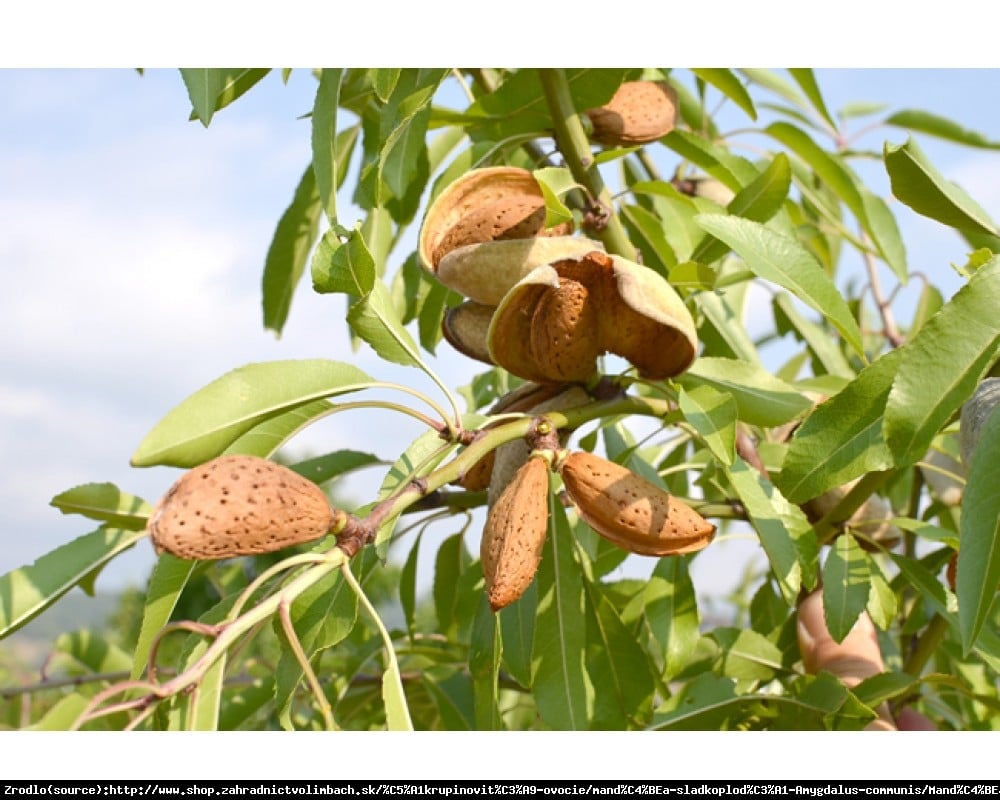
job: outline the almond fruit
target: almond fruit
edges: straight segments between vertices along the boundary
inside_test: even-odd
[[[636,554],[655,556],[664,556],[696,552],[709,544],[715,535],[716,528],[688,506],[660,488],[622,466],[587,452],[575,452],[565,458],[560,470],[567,493],[577,508],[582,519],[596,532],[616,545]]]
[[[520,598],[533,580],[540,562],[548,524],[548,465],[542,457],[531,457],[518,471],[489,512],[481,541],[481,560],[484,573],[487,598],[493,611],[498,611]]]
[[[476,243],[550,235],[561,235],[571,232],[571,226],[564,225],[545,228],[545,214],[544,197],[536,179],[529,170],[503,166],[471,170],[447,186],[431,204],[425,215],[418,241],[418,255],[425,268],[436,273],[441,259],[456,247]]]
[[[157,552],[166,551],[181,559],[219,559],[272,552],[294,545],[315,540],[329,533],[337,533],[347,522],[347,513],[331,507],[324,492],[315,484],[287,468],[268,460],[246,455],[230,455],[216,458],[185,473],[160,500],[146,526]]]
[[[448,310],[442,321],[442,333],[447,341],[462,354],[485,363],[492,364],[487,344],[488,331],[494,310],[494,307],[471,301],[467,301]]]
[[[592,140],[603,144],[613,146],[627,146],[652,142],[672,131],[676,123],[678,100],[677,92],[667,83],[660,81],[631,81],[622,84],[608,103],[602,107],[585,111],[593,126]]]

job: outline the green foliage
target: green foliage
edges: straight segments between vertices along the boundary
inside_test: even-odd
[[[447,69],[342,69],[319,70],[309,125],[311,164],[289,187],[292,198],[262,259],[262,325],[280,335],[308,264],[311,290],[347,298],[346,326],[383,361],[422,369],[442,396],[381,382],[342,360],[277,361],[238,366],[169,409],[137,447],[132,465],[192,467],[224,453],[269,457],[325,415],[391,411],[421,421],[423,432],[391,453],[330,449],[291,466],[323,487],[358,469],[384,470],[378,491],[351,512],[361,531],[357,553],[331,537],[278,554],[218,562],[189,562],[161,553],[143,592],[127,596],[108,629],[67,631],[53,644],[52,667],[68,680],[32,687],[24,707],[4,694],[0,726],[42,729],[202,729],[653,730],[862,729],[886,709],[910,705],[942,728],[998,728],[1000,510],[994,489],[1000,462],[1000,414],[992,414],[948,506],[926,476],[935,450],[955,454],[957,413],[1000,354],[998,230],[978,203],[937,169],[916,143],[922,134],[959,146],[998,149],[996,140],[927,111],[899,109],[873,124],[909,132],[907,143],[871,147],[851,140],[844,122],[886,111],[868,102],[831,109],[811,70]],[[572,220],[610,253],[631,254],[675,286],[694,318],[701,344],[692,368],[672,380],[641,380],[630,365],[607,359],[586,403],[546,414],[563,435],[584,428],[570,448],[597,450],[696,507],[720,529],[705,552],[643,560],[598,537],[560,497],[559,477],[551,477],[547,534],[537,575],[518,601],[494,614],[485,599],[478,539],[486,493],[457,485],[481,459],[509,442],[542,436],[528,413],[494,418],[486,409],[521,382],[497,367],[465,361],[469,383],[454,390],[433,369],[444,313],[461,299],[421,266],[414,251],[421,216],[432,198],[470,169],[499,164],[531,169],[541,187],[548,225]],[[0,579],[0,638],[6,637],[77,586],[91,592],[102,566],[144,538],[152,503],[99,481],[62,491],[51,504],[102,526]],[[677,127],[651,144],[602,149],[586,141],[587,111],[608,101],[624,80],[667,80],[679,92]],[[911,311],[876,280],[881,268],[902,288],[912,276],[896,216],[900,204],[951,229],[970,244],[961,288],[950,298],[927,280]],[[843,643],[863,614],[878,628],[885,670],[850,688],[829,672],[808,675],[796,631],[798,603],[811,591],[821,591],[829,636]],[[262,79],[268,70],[186,69],[181,71],[195,118],[205,125]],[[729,598],[707,597],[693,564],[745,575]],[[728,537],[752,538],[761,559],[745,566],[713,561]],[[893,536],[878,535],[854,514],[872,498],[889,503]],[[860,178],[857,166],[876,161],[897,204]],[[752,150],[725,131],[729,112],[761,135]],[[404,400],[369,400],[371,390],[389,388]]]

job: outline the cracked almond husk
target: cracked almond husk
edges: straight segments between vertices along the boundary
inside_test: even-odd
[[[648,143],[660,139],[672,130],[676,123],[678,104],[677,92],[666,81],[630,81],[622,84],[608,103],[603,106],[585,111],[593,126],[592,140],[610,146],[628,146]]]
[[[488,348],[493,361],[513,374],[535,382],[586,382],[596,373],[598,357],[607,352],[622,356],[636,366],[642,378],[657,380],[675,376],[687,369],[695,358],[698,342],[694,321],[681,298],[665,279],[646,267],[600,251],[592,251],[581,257],[565,259],[537,268],[522,279],[506,295],[495,310],[488,334]]]
[[[180,477],[158,503],[146,526],[157,552],[167,552],[181,559],[219,559],[272,552],[318,539],[327,534],[339,532],[347,522],[347,513],[331,507],[325,494],[317,485],[287,468],[268,460],[246,455],[230,455],[216,458],[190,470]]]
[[[714,537],[717,528],[687,505],[666,491],[624,467],[594,454],[580,451],[568,455],[561,465],[560,470],[567,494],[577,508],[581,518],[597,533],[614,544],[635,554],[661,557],[696,552],[707,546]]]
[[[498,611],[520,598],[533,581],[541,559],[548,523],[549,466],[542,457],[531,457],[518,471],[489,512],[481,541],[481,560],[484,573],[487,598],[493,611]]]
[[[418,254],[423,267],[437,274],[440,261],[451,251],[462,246],[487,242],[548,236],[560,236],[572,232],[572,227],[566,224],[545,228],[546,213],[543,193],[531,171],[522,168],[501,166],[470,170],[446,187],[431,204],[425,215],[418,242]]]

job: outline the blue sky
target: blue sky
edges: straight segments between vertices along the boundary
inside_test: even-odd
[[[142,437],[174,404],[224,372],[249,361],[309,357],[351,360],[376,377],[431,388],[418,372],[382,363],[365,349],[352,353],[342,321],[344,302],[339,296],[315,296],[304,283],[294,302],[289,323],[280,341],[261,329],[259,277],[272,230],[309,158],[309,121],[296,119],[310,109],[316,82],[306,69],[294,71],[287,85],[273,72],[247,96],[218,114],[209,129],[188,121],[189,105],[179,74],[173,70],[78,69],[60,70],[0,69],[0,276],[0,447],[4,455],[0,488],[0,574],[28,562],[94,527],[81,517],[65,517],[47,504],[56,493],[82,482],[109,481],[154,501],[180,473],[170,468],[132,469],[127,461]],[[820,70],[819,81],[832,111],[848,100],[884,101],[892,108],[926,108],[1000,140],[1000,70]],[[355,417],[336,416],[311,428],[295,444],[304,453],[353,446],[389,457],[420,430],[387,414],[366,431]],[[962,184],[996,219],[1000,219],[1000,153],[974,150],[921,137],[921,145],[944,174]],[[953,293],[959,284],[947,264],[964,261],[966,246],[950,232],[895,205],[912,264]],[[151,548],[142,543],[108,571],[106,586],[143,582],[153,560]],[[435,365],[452,387],[465,384],[478,368],[441,346]],[[903,130],[879,129],[861,141],[870,148],[906,139]],[[371,473],[346,484],[348,492],[363,501],[379,475]],[[875,163],[870,170],[875,189],[884,192],[888,183]],[[669,153],[660,147],[663,164],[672,164]],[[750,147],[764,139],[740,137]]]

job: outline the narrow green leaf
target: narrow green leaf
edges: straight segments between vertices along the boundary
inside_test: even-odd
[[[702,292],[695,295],[695,301],[702,313],[711,325],[714,332],[730,353],[721,352],[716,347],[711,354],[718,356],[723,355],[755,365],[760,365],[760,359],[755,346],[747,331],[745,321],[746,291],[747,283],[742,283],[720,291]],[[704,339],[707,332],[703,329],[701,334]]]
[[[54,496],[50,504],[66,514],[80,514],[91,519],[106,523],[111,526],[131,530],[143,530],[153,507],[142,498],[121,491],[114,483],[85,483]]]
[[[939,429],[972,394],[979,381],[997,356],[1000,340],[1000,257],[995,257],[972,275],[968,282],[920,330],[903,348],[899,368],[886,404],[884,428],[886,441],[897,466],[905,466],[923,457]]]
[[[40,731],[69,731],[93,698],[83,696],[79,693],[75,692],[58,699],[43,715],[39,720],[25,730]]]
[[[740,419],[750,424],[768,427],[780,425],[795,419],[811,407],[811,402],[788,384],[775,377],[761,366],[733,359],[702,357],[677,381],[688,390],[704,384],[731,395],[736,405]]]
[[[468,569],[472,559],[465,545],[462,531],[448,537],[439,547],[436,554],[432,592],[439,630],[444,633],[455,630],[456,625],[456,612],[459,578]]]
[[[343,449],[290,465],[290,469],[318,484],[363,468],[385,463],[375,455],[355,450]]]
[[[844,104],[838,112],[838,116],[843,119],[855,118],[859,117],[868,116],[882,112],[889,106],[885,103],[881,102],[863,101],[852,101]]]
[[[311,136],[312,158],[321,205],[330,223],[336,227],[338,217],[336,193],[338,166],[337,111],[345,69],[323,68],[312,112],[312,123]]]
[[[417,109],[402,119],[383,141],[379,157],[379,186],[385,186],[393,197],[402,199],[407,195],[415,181],[426,181],[428,173],[428,159],[426,145],[426,136],[430,113],[429,105]],[[389,199],[381,191],[377,196],[379,201],[383,203]]]
[[[717,391],[709,385],[696,386],[689,390],[682,388],[679,393],[679,406],[686,420],[702,437],[714,456],[727,466],[731,466],[735,458],[735,449],[737,410],[736,402],[732,396]]]
[[[954,228],[997,236],[1000,232],[985,210],[957,185],[949,181],[938,172],[914,140],[910,137],[904,145],[885,144],[883,157],[890,180],[892,192],[898,199],[917,213]]]
[[[888,630],[895,620],[898,613],[898,600],[887,579],[875,560],[870,559],[869,563],[871,567],[871,589],[868,599],[866,609],[874,624],[881,630]]]
[[[695,134],[685,131],[675,129],[661,139],[664,144],[683,158],[688,159],[724,184],[734,192],[749,184],[758,176],[758,170],[750,162]]]
[[[224,449],[222,454],[233,454],[254,455],[264,458],[271,456],[283,444],[296,433],[315,421],[334,412],[338,407],[326,400],[316,400],[302,405],[267,419],[236,438]]]
[[[382,697],[385,708],[387,727],[389,731],[412,731],[413,727],[399,670],[398,662],[391,658],[382,677]]]
[[[232,693],[227,693],[227,701],[221,710],[218,726],[221,731],[253,730],[263,726],[255,717],[274,697],[274,679],[270,675]]]
[[[268,73],[270,69],[224,68],[209,69],[181,68],[180,71],[191,101],[193,110],[191,118],[200,120],[204,126],[208,127],[215,112],[228,105],[251,88]]]
[[[740,716],[733,707],[744,701],[736,695],[734,680],[707,672],[684,684],[679,691],[657,708],[650,730],[706,730],[719,731],[729,729],[739,722]]]
[[[344,242],[333,229],[328,230],[321,239],[312,259],[311,270],[314,290],[321,293],[339,292],[362,298],[371,291],[376,281],[377,272],[375,259],[369,249],[360,225],[357,225]]]
[[[913,109],[905,109],[894,113],[884,120],[884,124],[900,127],[912,131],[923,133],[968,146],[992,149],[1000,149],[1000,141],[992,140],[980,132],[970,130],[949,119],[925,110]]]
[[[311,163],[300,180],[291,203],[280,218],[271,241],[265,261],[262,282],[263,327],[280,335],[287,319],[293,294],[304,270],[307,257],[317,237],[320,216],[322,211],[314,170]]]
[[[676,254],[666,235],[667,227],[662,219],[646,209],[636,205],[624,205],[621,209],[620,213],[630,238],[637,250],[642,256],[643,263],[655,271],[664,276],[678,263]]]
[[[650,630],[662,649],[663,657],[663,679],[670,681],[688,665],[694,655],[699,638],[699,614],[695,589],[689,573],[690,556],[660,559],[642,591],[642,602]]]
[[[839,393],[819,405],[805,420],[792,439],[776,483],[791,502],[801,503],[867,473],[885,470],[893,465],[892,456],[883,440],[882,427],[886,404],[901,358],[899,349],[887,353],[867,367]]]
[[[475,730],[475,699],[470,678],[467,674],[449,667],[437,667],[422,671],[421,679],[437,710],[440,727],[447,731],[466,731]]]
[[[760,633],[754,630],[734,628],[717,628],[710,634],[718,643],[720,648],[719,663],[716,669],[720,674],[744,683],[757,683],[770,681],[782,668],[782,655],[778,647]]]
[[[573,220],[572,214],[561,198],[578,185],[568,168],[547,167],[540,169],[533,170],[533,174],[542,192],[545,201],[546,211],[546,217],[545,226],[549,227]]]
[[[137,679],[146,671],[150,651],[153,641],[163,627],[170,620],[180,595],[198,566],[200,562],[183,560],[164,552],[159,558],[153,569],[146,592],[146,596],[139,636],[137,640],[131,674],[133,680]]]
[[[780,76],[771,70],[759,68],[743,68],[738,71],[752,81],[765,88],[804,110],[809,110],[805,100],[794,87]]]
[[[527,689],[531,686],[531,669],[538,601],[538,583],[536,579],[528,588],[518,601],[500,610],[498,614],[502,646],[502,661],[507,672],[523,687]]]
[[[469,671],[473,684],[475,730],[500,730],[503,726],[499,704],[499,677],[502,647],[497,616],[490,607],[485,593],[480,593],[476,616],[473,623],[469,651]]]
[[[783,206],[791,184],[791,169],[787,156],[783,153],[778,153],[764,171],[748,185],[737,193],[730,202],[727,207],[730,214],[763,223],[772,218]],[[714,237],[706,236],[698,245],[690,256],[693,260],[705,263],[711,263],[726,254],[727,248]]]
[[[702,68],[690,70],[697,76],[720,91],[753,119],[757,120],[757,113],[752,100],[744,85],[731,70],[720,68]]]
[[[550,523],[549,531],[537,577],[539,598],[532,657],[532,687],[541,720],[550,728],[557,730],[584,730],[589,727],[595,692],[585,668],[586,626],[580,623],[585,613],[585,596],[580,566],[573,555],[573,542],[565,510],[554,494],[550,493],[549,504]]]
[[[826,625],[835,641],[842,642],[868,603],[871,575],[868,557],[851,535],[844,533],[837,538],[823,567],[823,599]]]
[[[402,324],[397,313],[388,290],[382,281],[376,281],[372,291],[352,307],[348,313],[348,320],[353,331],[371,346],[381,358],[398,364],[423,368],[417,345]]]
[[[587,647],[586,658],[587,672],[595,686],[603,687],[601,692],[595,692],[592,729],[609,730],[627,729],[636,720],[648,717],[651,712],[651,700],[654,689],[654,680],[646,653],[630,630],[624,624],[618,611],[598,584],[585,580]]]
[[[807,68],[790,68],[789,72],[816,110],[831,129],[836,130],[837,127],[826,106],[812,70]]]
[[[380,68],[370,70],[372,82],[372,86],[376,95],[383,103],[387,101],[395,88],[400,77],[401,69],[397,68]]]
[[[103,635],[91,630],[79,630],[60,634],[53,645],[54,653],[71,658],[89,672],[98,674],[128,670],[132,664],[132,657]]]
[[[747,511],[752,525],[758,536],[786,602],[790,605],[794,603],[801,587],[810,588],[815,584],[818,558],[818,546],[812,532],[810,524],[799,507],[793,505],[766,479],[739,458],[726,471],[730,482]]]
[[[146,536],[145,530],[139,531],[101,527],[66,544],[42,556],[31,565],[19,568],[0,576],[0,640],[15,631],[43,611],[90,574]]]
[[[420,546],[423,534],[422,529],[416,537],[400,573],[399,584],[399,591],[400,603],[402,607],[407,629],[412,635],[414,631],[414,622],[417,599],[416,588],[416,577]]]
[[[171,410],[141,442],[130,462],[135,466],[149,466],[161,464],[183,467],[193,467],[216,456],[239,437],[266,420],[315,400],[364,389],[374,381],[354,365],[321,359],[307,359],[254,363],[231,371],[194,393]]]
[[[995,409],[980,428],[979,437],[969,468],[968,480],[962,499],[960,546],[956,573],[959,623],[964,651],[968,652],[986,622],[1000,582],[1000,493],[996,492],[1000,474],[1000,414]]]
[[[866,679],[852,689],[852,693],[862,702],[870,708],[874,708],[883,703],[899,697],[914,688],[919,679],[906,673],[900,672],[883,672]]]
[[[805,303],[828,318],[859,356],[864,354],[860,331],[847,303],[823,268],[807,250],[796,240],[774,232],[759,223],[744,219],[714,215],[700,215],[695,219],[701,227],[722,241],[743,258],[749,268],[758,276],[785,288]]]
[[[904,243],[895,218],[887,203],[881,197],[877,196],[861,185],[860,192],[867,223],[867,230],[876,244],[882,256],[902,284],[906,284],[908,277],[907,257]]]
[[[850,380],[855,377],[855,373],[835,340],[831,339],[829,332],[816,323],[807,319],[799,312],[790,296],[784,293],[778,293],[773,299],[772,303],[778,332],[793,331],[798,339],[806,343],[816,360],[820,363],[827,374],[839,375]]]

